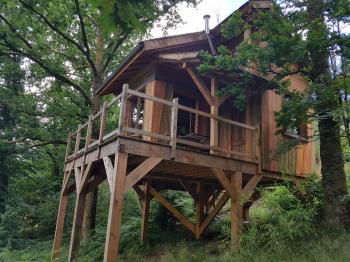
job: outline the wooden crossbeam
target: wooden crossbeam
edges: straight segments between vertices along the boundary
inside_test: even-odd
[[[67,194],[68,187],[70,176],[72,172],[72,169],[71,169],[66,173],[66,177],[65,175],[62,187],[62,190],[63,194]]]
[[[78,189],[77,187],[77,192],[79,192],[80,193],[85,187],[87,183],[89,178],[90,178],[91,172],[90,172],[91,170],[92,162],[89,162],[85,168],[84,167],[84,172],[82,176],[81,177],[80,187]]]
[[[176,218],[186,227],[194,234],[195,234],[195,225],[179,211],[170,203],[158,192],[152,187],[150,187],[150,192],[159,202],[161,204],[174,215],[175,219]]]
[[[144,161],[129,174],[127,175],[124,188],[124,192],[125,192],[132,187],[149,172],[158,164],[162,161],[162,158],[156,158],[150,157]]]
[[[213,173],[220,183],[225,190],[229,193],[231,197],[234,197],[234,190],[233,190],[230,182],[226,176],[224,170],[217,168],[212,168],[210,169],[214,172]]]
[[[226,203],[230,197],[230,194],[226,191],[219,200],[218,202],[213,209],[205,219],[201,225],[200,226],[198,234],[200,235],[204,232],[209,225],[210,223],[220,211],[222,208]]]
[[[145,197],[143,190],[137,185],[134,185],[133,187],[137,195],[140,200],[144,201]]]
[[[196,202],[198,202],[198,195],[196,191],[192,188],[191,184],[190,184],[184,180],[182,179],[180,179],[180,183],[185,190],[190,194],[195,201]]]
[[[103,157],[103,161],[106,173],[108,184],[111,192],[112,189],[113,181],[113,173],[114,169],[112,161],[110,158],[111,157],[105,156],[107,157]]]
[[[254,175],[248,182],[244,187],[242,191],[242,196],[244,199],[249,200],[252,194],[253,194],[256,187],[261,180],[263,176],[258,174],[259,175]]]
[[[195,73],[193,69],[188,65],[185,63],[183,63],[183,67],[188,73],[191,77],[194,82],[203,96],[210,106],[214,105],[214,99],[210,92],[209,88],[207,86],[201,77]]]

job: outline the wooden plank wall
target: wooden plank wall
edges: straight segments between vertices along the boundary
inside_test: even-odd
[[[315,158],[315,145],[313,141],[306,144],[300,145],[297,149],[293,149],[281,155],[276,155],[279,141],[292,139],[282,135],[276,135],[277,129],[274,114],[277,111],[281,108],[282,101],[282,97],[271,90],[266,90],[262,95],[262,153],[263,169],[279,172],[285,172],[302,176],[306,176],[311,173],[316,171]],[[311,135],[313,131],[311,124],[308,127],[308,135]]]
[[[167,135],[171,134],[170,133],[170,108],[164,104],[152,101],[146,99],[144,103],[144,130],[151,132]],[[155,80],[148,83],[145,88],[145,93],[148,95],[166,99],[171,101],[173,92],[171,86],[168,86],[166,82],[157,80]],[[155,142],[159,140],[156,138],[151,138],[146,136],[142,139]]]

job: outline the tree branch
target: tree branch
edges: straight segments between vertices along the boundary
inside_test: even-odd
[[[85,57],[90,65],[91,68],[95,76],[96,74],[96,69],[95,65],[90,56],[88,52],[82,48],[79,44],[64,33],[57,27],[50,22],[43,14],[39,12],[31,6],[23,1],[21,0],[18,1],[26,8],[31,11],[44,21],[44,23],[48,25],[52,30],[58,34],[68,42],[72,44],[77,47],[77,48]]]
[[[80,8],[79,1],[77,0],[75,0],[76,11],[77,11],[78,16],[80,24],[81,31],[82,35],[83,43],[87,54],[90,58],[90,51],[86,34],[86,31],[84,22]]]
[[[129,35],[129,33],[124,34],[121,38],[117,39],[119,40],[115,43],[114,47],[113,47],[111,52],[109,52],[103,67],[103,71],[104,73],[112,59],[113,55],[115,52],[123,43]],[[109,48],[108,49],[109,51]]]
[[[32,46],[22,35],[18,33],[18,29],[13,26],[0,12],[0,20],[4,21],[7,25],[12,33],[24,43],[27,47],[31,49],[32,47]]]
[[[69,85],[70,85],[80,93],[83,97],[87,105],[91,106],[92,104],[90,97],[84,89],[80,86],[64,76],[58,73],[48,66],[44,64],[44,62],[40,60],[31,54],[25,52],[17,48],[6,40],[6,38],[4,38],[4,40],[8,48],[9,48],[15,52],[25,57],[26,57],[37,64],[42,68],[49,74],[54,77],[58,80]]]

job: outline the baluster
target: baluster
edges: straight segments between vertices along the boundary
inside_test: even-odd
[[[171,131],[170,129],[171,135],[171,139],[170,143],[171,149],[171,158],[175,158],[176,148],[177,131],[177,127],[178,109],[178,98],[174,98],[173,101],[172,113],[171,118]]]
[[[124,84],[121,98],[120,110],[119,121],[119,134],[121,135],[125,135],[125,131],[124,133],[123,128],[125,125],[125,116],[126,110],[127,98],[127,94],[129,86],[128,84]]]

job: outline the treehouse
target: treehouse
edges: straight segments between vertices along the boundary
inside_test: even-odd
[[[74,260],[78,254],[86,195],[106,179],[111,192],[105,248],[104,261],[116,261],[118,254],[119,238],[124,194],[128,190],[134,190],[142,203],[141,240],[147,239],[150,201],[157,201],[172,213],[183,226],[190,230],[197,239],[203,235],[211,222],[227,202],[231,202],[231,232],[234,240],[242,233],[242,222],[249,219],[249,208],[259,196],[258,187],[269,186],[283,180],[298,181],[315,171],[314,146],[308,139],[312,134],[312,127],[306,125],[297,130],[291,130],[277,134],[274,113],[279,110],[284,98],[276,94],[266,79],[252,72],[252,79],[247,90],[251,90],[244,110],[238,110],[234,105],[235,97],[219,95],[222,88],[232,81],[241,81],[240,75],[229,76],[221,72],[214,72],[209,75],[201,75],[196,69],[200,62],[198,55],[201,50],[210,51],[223,44],[229,47],[233,55],[238,44],[250,36],[248,31],[231,40],[226,39],[220,34],[221,24],[211,30],[207,27],[205,31],[148,40],[139,43],[95,93],[101,96],[113,94],[114,98],[101,106],[101,110],[68,136],[63,182],[55,234],[52,257],[57,258],[60,252],[66,208],[69,194],[76,191],[75,211],[68,260]],[[195,204],[196,220],[192,221],[175,208],[161,193],[166,189],[188,192]],[[239,9],[244,19],[249,19],[257,9],[269,9],[270,1],[249,1]],[[283,154],[278,154],[279,141],[302,140],[302,145]],[[308,84],[301,76],[296,75],[290,79],[292,88],[303,90]]]

